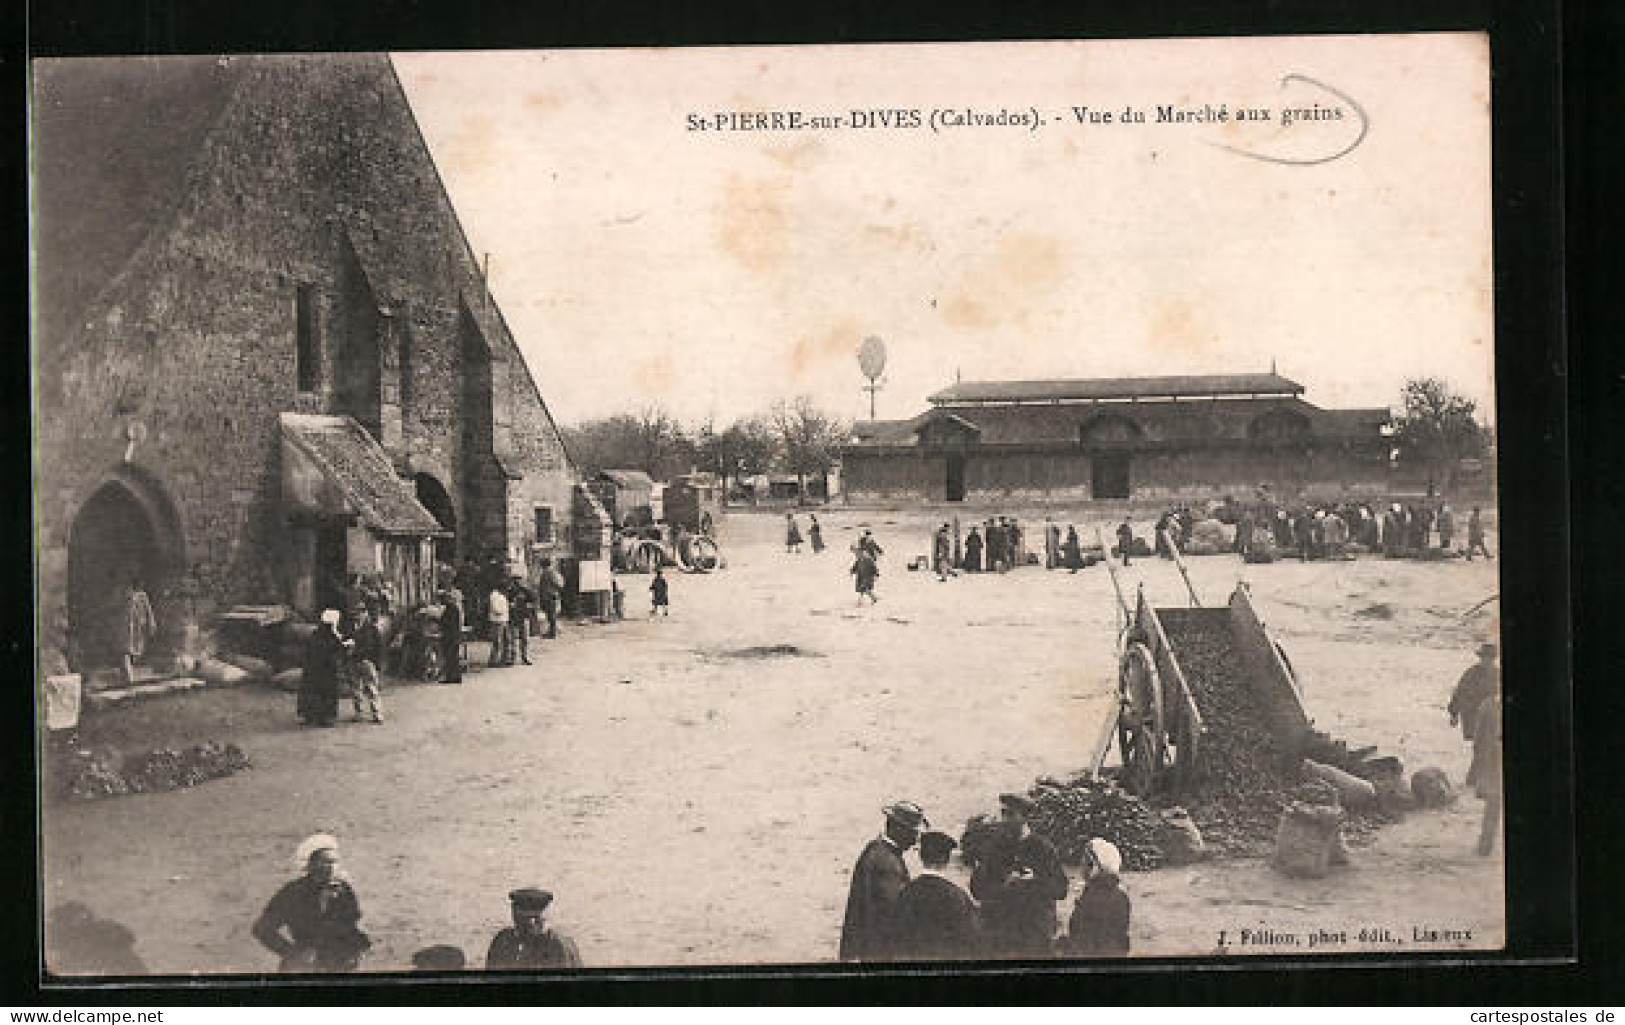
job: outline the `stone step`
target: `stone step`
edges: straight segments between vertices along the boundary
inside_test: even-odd
[[[137,684],[109,689],[85,695],[84,704],[89,709],[96,710],[133,701],[143,700],[169,694],[180,693],[205,687],[205,681],[192,677],[172,677]]]

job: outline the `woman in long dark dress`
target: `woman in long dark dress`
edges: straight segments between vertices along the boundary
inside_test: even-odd
[[[976,573],[982,571],[983,541],[977,526],[972,526],[969,533],[964,542],[964,554],[963,569],[968,572]]]
[[[302,724],[314,726],[332,726],[338,711],[338,675],[345,652],[345,643],[336,632],[340,616],[337,610],[323,611],[319,624],[305,645],[302,676],[297,705],[297,714]]]
[[[1069,524],[1063,546],[1063,563],[1072,572],[1076,572],[1083,567],[1083,563],[1078,535],[1075,526]]]
[[[809,536],[812,549],[814,553],[819,553],[825,550],[825,544],[822,537],[821,527],[815,515],[810,517],[811,521],[809,529]]]

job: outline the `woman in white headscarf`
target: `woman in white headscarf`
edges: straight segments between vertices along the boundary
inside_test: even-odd
[[[1062,952],[1075,956],[1125,956],[1129,951],[1130,900],[1118,885],[1122,859],[1116,847],[1104,839],[1094,838],[1089,843],[1084,860],[1085,885],[1076,902],[1070,919],[1068,935],[1061,942]]]
[[[337,610],[330,609],[323,612],[316,629],[307,642],[304,652],[302,677],[298,696],[297,716],[306,726],[333,726],[338,713],[339,685],[338,675],[343,662],[346,643],[337,632],[341,616]]]
[[[339,868],[337,840],[329,834],[316,834],[303,841],[295,851],[295,860],[301,875],[278,890],[250,930],[259,943],[281,958],[280,972],[320,972],[341,973],[354,971],[372,942],[357,926],[361,913],[359,902],[346,874]]]

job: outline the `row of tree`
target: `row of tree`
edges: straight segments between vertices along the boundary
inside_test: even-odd
[[[775,472],[795,475],[804,493],[809,479],[825,476],[838,459],[838,449],[850,435],[850,425],[816,406],[808,397],[777,401],[766,412],[737,419],[723,428],[714,419],[686,427],[658,405],[648,405],[633,413],[615,415],[561,428],[566,446],[579,471],[589,475],[608,469],[640,469],[656,480],[666,480],[694,469],[712,472],[722,480],[724,488],[740,478]]]

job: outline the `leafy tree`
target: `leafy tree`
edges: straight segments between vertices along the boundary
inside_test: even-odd
[[[1403,412],[1395,421],[1395,439],[1401,459],[1425,468],[1430,487],[1443,491],[1452,485],[1455,469],[1461,459],[1481,457],[1485,449],[1485,430],[1475,420],[1476,402],[1452,391],[1447,383],[1437,377],[1408,380],[1403,389]]]
[[[630,414],[620,414],[588,421],[562,430],[566,446],[578,469],[588,476],[607,469],[641,469],[657,480],[666,480],[689,469],[695,458],[692,445],[679,424],[662,407],[650,405]]]
[[[772,407],[771,421],[778,438],[783,464],[788,471],[797,475],[799,493],[806,499],[806,477],[812,475],[826,477],[837,458],[839,449],[848,432],[848,426],[813,405],[807,396],[799,396],[791,401],[778,400]]]
[[[759,417],[747,417],[736,421],[719,433],[711,422],[704,425],[696,433],[696,447],[700,464],[718,475],[726,493],[729,480],[766,472],[770,467],[779,447],[777,434],[772,424]]]

